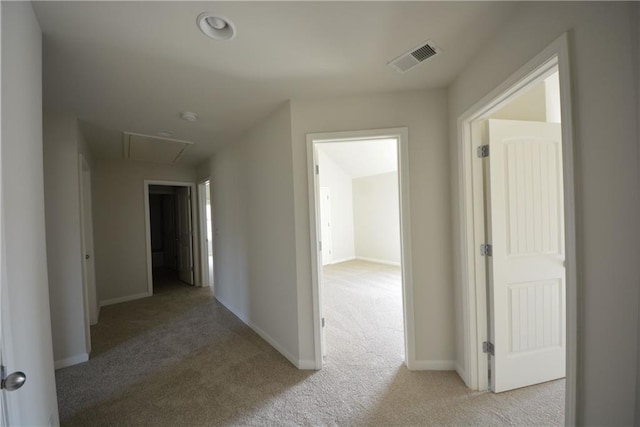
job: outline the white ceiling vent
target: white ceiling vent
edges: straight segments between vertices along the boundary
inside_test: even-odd
[[[388,65],[395,69],[397,71],[403,73],[437,55],[443,51],[440,48],[436,46],[432,40],[430,40],[406,52],[389,62]]]
[[[123,132],[123,149],[124,159],[157,163],[175,163],[186,151],[189,147],[193,145],[193,142],[129,132]]]

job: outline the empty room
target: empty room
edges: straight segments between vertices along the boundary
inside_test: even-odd
[[[0,1],[0,114],[0,328],[2,369],[0,425],[638,425],[640,418],[640,226],[640,5],[636,2],[385,2]]]
[[[316,144],[318,171],[316,200],[320,214],[317,220],[320,229],[321,263],[322,325],[324,337],[323,357],[325,362],[399,367],[404,359],[404,321],[401,264],[398,164],[398,141],[394,139],[376,139],[372,140],[342,141]]]

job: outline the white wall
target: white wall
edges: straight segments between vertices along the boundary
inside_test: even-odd
[[[7,290],[10,307],[3,306],[3,321],[10,320],[3,328],[4,333],[10,330],[12,336],[3,338],[14,344],[3,348],[6,357],[4,363],[10,371],[21,370],[27,374],[27,384],[21,389],[5,395],[9,402],[13,423],[25,425],[58,425],[58,414],[53,361],[45,236],[42,130],[42,33],[29,2],[1,2],[2,57],[1,61],[2,123],[1,129],[2,153],[3,266],[3,288]]]
[[[291,126],[290,105],[286,102],[261,123],[241,139],[226,146],[213,159],[211,175],[212,179],[213,211],[216,234],[214,239],[216,259],[215,279],[216,298],[229,309],[262,336],[294,364],[298,364],[298,338],[296,292],[296,254],[294,244],[293,178],[291,168]]]
[[[414,293],[416,336],[416,359],[420,368],[454,368],[455,352],[451,252],[450,182],[448,161],[449,147],[445,90],[432,90],[325,99],[316,101],[302,100],[292,101],[293,153],[293,177],[295,200],[295,219],[297,266],[300,360],[314,361],[310,241],[309,236],[309,206],[308,199],[306,133],[386,128],[407,126],[409,130],[410,186]]]
[[[556,72],[527,91],[491,115],[492,119],[535,121],[557,123],[561,123],[559,76],[560,75]]]
[[[637,359],[638,281],[640,276],[639,229],[640,207],[638,200],[638,142],[636,130],[637,115],[633,87],[636,76],[632,71],[631,42],[638,28],[630,28],[630,3],[613,3],[570,2],[566,3],[523,3],[518,11],[474,61],[465,67],[449,90],[451,142],[452,204],[455,219],[454,242],[459,243],[458,214],[458,164],[456,120],[461,114],[564,32],[570,31],[576,152],[578,267],[578,308],[577,425],[631,425],[634,421],[635,388]],[[461,286],[459,270],[460,247],[456,245],[454,271],[457,288]],[[460,311],[461,305],[458,299],[455,310]],[[459,363],[464,360],[458,348]],[[459,326],[458,337],[463,333]]]
[[[510,120],[535,121],[545,122],[547,118],[546,105],[546,86],[544,80],[506,105],[502,108],[491,115],[491,118],[496,119]]]
[[[353,180],[353,201],[355,248],[356,257],[360,259],[397,265],[401,262],[398,178],[398,172],[390,172],[382,174],[359,178]]]
[[[147,292],[147,246],[145,224],[144,193],[144,180],[174,181],[194,183],[196,178],[195,169],[190,167],[126,161],[97,161],[93,170],[93,194],[96,280],[99,302],[104,303],[144,296]]]
[[[332,258],[332,263],[337,263],[353,259],[355,258],[354,229],[354,216],[353,205],[352,178],[325,153],[318,147],[318,163],[320,167],[319,183],[321,187],[327,187],[330,189],[331,201],[331,220]]]
[[[208,178],[210,178],[211,171],[212,165],[212,159],[209,159],[196,167],[196,178],[198,182],[199,182]]]
[[[81,244],[80,191],[79,156],[80,133],[76,117],[56,111],[44,111],[44,141],[43,145],[46,234],[49,286],[51,317],[54,355],[57,368],[88,360],[85,324],[83,268],[83,256]]]

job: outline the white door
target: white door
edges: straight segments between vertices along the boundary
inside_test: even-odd
[[[179,187],[176,192],[176,198],[177,216],[176,214],[177,226],[178,258],[178,265],[179,279],[184,282],[193,285],[193,258],[191,214],[191,200],[189,187]]]
[[[494,355],[491,359],[491,382],[493,391],[500,392],[565,377],[566,328],[565,313],[565,267],[561,127],[553,123],[488,120],[489,147],[488,233],[492,249],[489,266],[490,338],[494,345]]]
[[[322,265],[327,265],[332,263],[332,247],[331,224],[331,204],[330,189],[327,187],[320,187],[320,205],[321,211],[320,215],[321,229],[322,255]]]
[[[2,363],[8,372],[25,371],[27,378],[25,386],[12,392],[0,391],[1,400],[8,403],[0,418],[10,425],[59,425],[54,373],[45,236],[42,126],[42,36],[31,2],[0,2],[1,85],[1,150],[0,175],[2,180],[0,203],[0,320]]]
[[[3,274],[0,278],[0,366],[6,366],[6,363],[4,355],[8,350],[5,346],[5,335],[7,335],[5,329],[7,326],[4,317],[8,317],[9,306],[7,302],[7,294],[5,272],[5,268],[6,262],[4,258],[4,246],[3,243],[0,247],[0,256],[1,260],[0,274]],[[0,393],[0,427],[5,427],[10,425],[9,416],[9,411],[6,392],[3,389]],[[0,241],[4,242],[4,232],[0,230]],[[4,222],[1,213],[0,214],[0,224]],[[11,340],[7,336],[7,345]],[[0,202],[0,210],[1,212],[1,200]]]

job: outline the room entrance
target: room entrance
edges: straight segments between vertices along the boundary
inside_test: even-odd
[[[501,392],[559,379],[545,386],[566,389],[566,401],[553,402],[558,412],[564,412],[568,424],[573,423],[575,406],[576,330],[575,226],[571,113],[567,39],[562,36],[459,119],[461,141],[462,247],[466,254],[462,266],[462,276],[468,285],[462,289],[466,372],[459,372],[467,385],[474,389]]]
[[[150,256],[150,280],[153,291],[157,291],[160,287],[179,281],[189,285],[195,285],[193,213],[191,185],[174,185],[147,183],[147,208],[148,241]]]
[[[310,189],[312,213],[312,240],[314,248],[314,312],[316,331],[316,367],[321,369],[323,361],[341,364],[369,362],[398,365],[404,362],[411,368],[414,359],[412,329],[412,296],[409,270],[408,192],[406,152],[406,129],[394,129],[386,131],[368,131],[334,134],[308,134],[309,149],[311,164]]]

